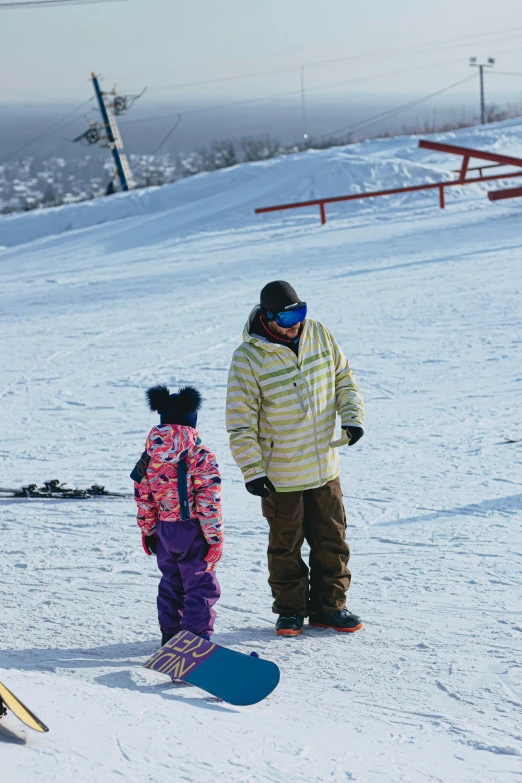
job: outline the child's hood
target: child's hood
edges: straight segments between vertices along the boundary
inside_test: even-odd
[[[165,424],[154,427],[150,432],[147,439],[146,450],[153,462],[165,462],[170,464],[174,464],[186,457],[193,451],[200,442],[197,431],[191,427],[178,425]]]

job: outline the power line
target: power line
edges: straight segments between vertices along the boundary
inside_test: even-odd
[[[490,72],[495,75],[514,76],[522,76],[522,72],[505,72],[496,70]]]
[[[445,93],[476,78],[476,76],[472,75],[452,83],[430,94],[417,98],[386,111],[370,117],[362,121],[340,129],[311,137],[310,141],[316,141],[329,136],[334,136],[337,134],[348,133],[355,130],[360,130],[380,120],[390,118],[426,101]],[[164,144],[182,120],[183,114],[178,114],[176,122],[152,154],[156,154],[160,147]]]
[[[131,120],[129,124],[140,122],[151,122],[176,117],[176,121],[154,151],[153,155],[158,152],[179,125],[183,117],[210,111],[215,111],[277,98],[286,97],[302,92],[302,88],[293,90],[211,106],[203,107],[173,114]],[[327,136],[359,129],[379,120],[395,114],[465,83],[475,77],[467,77],[435,92],[369,118],[363,122],[327,133],[312,137],[313,141]],[[423,65],[391,72],[380,73],[346,80],[309,87],[306,92],[323,90],[328,88],[367,81],[374,79],[399,75],[433,68],[460,62],[462,58]],[[14,150],[4,158],[4,162],[8,161],[71,117],[84,106],[91,102],[93,98],[89,98],[74,109],[57,120],[30,140]],[[113,0],[43,0],[39,2],[35,0],[29,0],[24,3],[7,3],[0,4],[0,8],[13,5],[67,4],[109,2]],[[497,71],[497,75],[522,76],[522,73]],[[230,80],[237,77],[226,77],[215,81]],[[519,51],[518,47],[507,51]],[[322,61],[323,62],[336,62],[340,60]],[[276,73],[276,71],[271,71],[263,73]]]
[[[334,136],[337,134],[348,133],[354,130],[359,130],[378,121],[400,113],[412,107],[452,89],[475,78],[475,74],[453,83],[430,94],[413,100],[387,111],[366,119],[359,123],[316,136],[312,137],[311,141],[319,140],[329,136]]]
[[[0,3],[0,10],[8,10],[24,8],[31,8],[49,6],[63,6],[84,5],[114,2],[122,2],[128,0],[21,0],[14,2],[4,2]]]
[[[3,160],[3,162],[7,162],[19,153],[31,146],[35,142],[60,125],[83,107],[92,101],[94,99],[90,98],[80,104],[74,109],[61,117],[50,125],[27,142],[9,153]]]
[[[306,66],[333,64],[352,59],[374,59],[392,56],[397,54],[414,53],[418,50],[422,55],[428,49],[436,48],[438,50],[452,49],[460,45],[468,44],[470,39],[481,38],[487,35],[487,44],[499,37],[508,39],[513,38],[518,38],[522,30],[522,26],[520,26],[490,33],[484,33],[450,39],[444,39],[439,42],[428,43],[424,44],[412,44],[399,49],[370,53],[367,55],[355,55],[339,58],[317,61]],[[510,33],[504,37],[503,33]]]
[[[292,96],[301,93],[300,87],[292,90],[279,93],[273,93],[255,98],[249,98],[185,111],[180,113],[138,118],[130,121],[127,124],[157,121],[165,119],[171,119],[178,116],[187,116],[203,112],[220,110],[267,100]],[[411,68],[402,69],[395,71],[388,71],[341,81],[308,87],[306,92],[319,91],[333,87],[364,82],[380,78],[412,73],[442,66],[455,64],[463,62],[461,57],[454,59],[425,64]],[[519,51],[519,47],[499,51],[496,55]]]
[[[368,125],[377,120],[401,111],[403,109],[425,101],[459,85],[471,80],[475,76],[471,76],[454,83],[431,94],[411,101],[392,110],[389,110],[380,115],[368,119]],[[156,154],[165,143],[179,125],[183,117],[201,111],[211,111],[213,107],[207,107],[200,110],[195,110],[183,113],[176,114],[176,122],[153,152],[152,154]],[[248,99],[248,100],[231,104],[227,104],[217,108],[223,108],[240,103],[250,102],[253,100],[262,100],[260,99]],[[332,134],[328,133],[313,137],[312,140],[319,139]],[[334,134],[342,131],[333,131]]]
[[[249,98],[211,106],[205,106],[185,111],[180,113],[139,118],[134,120],[130,120],[127,124],[156,121],[164,119],[169,119],[180,114],[184,117],[200,113],[225,109],[272,99],[292,96],[301,93],[300,87],[292,90],[279,93],[273,93],[255,98]],[[359,83],[375,79],[411,73],[451,64],[461,63],[461,57],[454,60],[428,64],[423,65],[412,68],[401,69],[397,71],[387,72],[349,79],[336,82],[332,82],[307,88],[307,93],[344,85]]]
[[[46,153],[46,158],[51,158],[58,154],[62,150],[67,146],[74,143],[74,141],[69,139],[63,139],[61,143],[50,151]]]
[[[168,132],[157,146],[152,153],[153,156],[158,153],[161,148],[166,142],[179,125],[182,119],[183,114],[178,114],[176,121]]]
[[[194,81],[156,88],[156,91],[182,89],[221,83],[244,79],[254,78],[294,71],[298,71],[301,67],[311,68],[357,60],[376,59],[383,59],[406,53],[422,53],[431,48],[450,49],[461,44],[465,44],[476,38],[482,38],[487,36],[487,44],[503,33],[509,33],[508,38],[517,38],[522,30],[522,26],[502,30],[492,31],[492,33],[482,33],[450,39],[445,39],[431,43],[419,44],[411,44],[407,46],[398,48],[328,59],[304,62],[299,65],[290,66],[251,73],[247,73],[215,78],[207,80]],[[151,71],[144,74],[131,74],[120,78],[131,78],[138,76],[150,75]],[[164,71],[155,71],[154,74],[166,72]]]

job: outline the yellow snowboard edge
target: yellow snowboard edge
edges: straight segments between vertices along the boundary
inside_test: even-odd
[[[48,727],[41,721],[4,685],[0,681],[0,698],[7,708],[13,712],[17,718],[30,728],[39,732],[49,732]]]

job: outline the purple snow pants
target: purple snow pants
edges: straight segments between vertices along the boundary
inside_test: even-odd
[[[212,607],[220,597],[220,588],[215,573],[206,571],[207,563],[203,560],[209,550],[198,519],[190,519],[177,522],[159,520],[156,528],[157,542],[157,563],[162,575],[159,585],[157,602],[159,623],[163,633],[173,634],[181,630],[187,630],[197,635],[206,634],[211,635],[216,614]]]

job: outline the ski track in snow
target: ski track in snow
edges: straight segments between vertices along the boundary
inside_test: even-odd
[[[255,218],[250,208],[265,204],[278,171],[268,166],[259,182],[245,166],[226,176],[222,193],[211,175],[187,187],[216,189],[219,205],[204,197],[200,225],[196,196],[190,205],[128,217],[82,229],[75,211],[68,213],[73,231],[23,242],[23,221],[8,226],[14,246],[0,251],[2,351],[0,355],[1,484],[9,487],[56,477],[78,487],[101,482],[114,491],[131,491],[129,475],[155,418],[146,409],[143,391],[155,382],[198,384],[205,397],[199,433],[217,453],[224,476],[226,551],[218,572],[222,587],[215,641],[246,653],[255,650],[281,667],[281,684],[265,702],[247,709],[216,702],[195,687],[177,686],[140,665],[158,646],[155,601],[159,571],[141,549],[133,500],[0,501],[3,556],[0,565],[0,678],[51,727],[47,736],[28,731],[10,714],[0,725],[1,776],[13,783],[202,781],[317,781],[373,783],[501,783],[522,779],[522,448],[520,418],[522,384],[520,203],[491,206],[480,189],[451,199],[446,213],[424,200],[381,200],[363,209],[329,209],[330,223],[320,229],[315,211]],[[356,372],[367,406],[366,436],[355,448],[341,451],[353,580],[348,603],[367,622],[365,630],[348,638],[324,629],[307,629],[298,639],[276,639],[266,569],[267,528],[256,500],[248,495],[229,453],[223,421],[228,364],[260,287],[275,277],[292,280],[311,312],[334,332]],[[390,167],[376,165],[386,152],[432,166],[435,158],[398,139],[359,145],[385,182]],[[517,155],[522,144],[522,127],[510,122],[484,132],[482,142],[454,133],[471,147],[493,145]],[[315,156],[296,162],[313,182]],[[330,190],[343,192],[343,181],[331,174]],[[237,212],[242,194],[249,192],[248,210]],[[291,179],[281,185],[282,200],[290,189]]]

